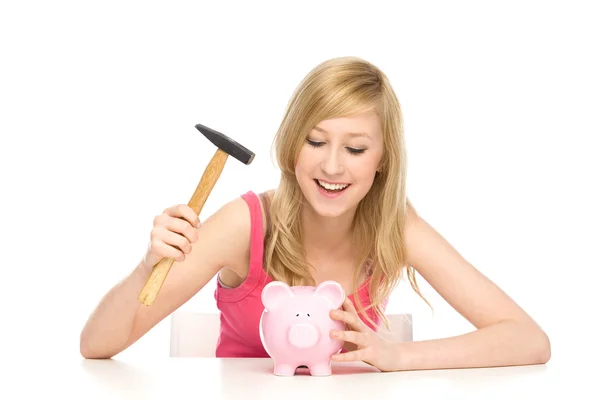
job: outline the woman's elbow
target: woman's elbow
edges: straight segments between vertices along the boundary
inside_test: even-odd
[[[550,362],[549,361],[551,357],[551,345],[550,340],[546,333],[542,331],[541,334],[540,345],[541,349],[539,355],[540,359],[540,363],[544,364],[548,362]]]
[[[531,361],[536,364],[544,364],[550,361],[551,355],[551,345],[550,340],[548,336],[542,329],[536,326],[530,330],[531,344],[533,350],[531,354],[535,358]]]

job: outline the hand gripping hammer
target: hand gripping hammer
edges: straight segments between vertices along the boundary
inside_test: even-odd
[[[218,148],[207,166],[188,204],[195,212],[199,215],[209,195],[221,173],[229,156],[230,155],[248,166],[253,161],[255,154],[235,141],[223,134],[198,123],[195,127]],[[139,301],[147,306],[151,306],[154,302],[174,262],[173,258],[164,258],[154,265],[150,276],[147,280],[138,297]]]

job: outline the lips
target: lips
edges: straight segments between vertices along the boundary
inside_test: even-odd
[[[342,189],[335,190],[331,190],[327,189],[320,185],[318,181],[315,179],[314,181],[318,191],[321,195],[327,198],[333,199],[343,195],[346,191],[351,185],[347,183],[347,186]]]
[[[345,189],[351,184],[347,183],[334,183],[318,179],[315,179],[315,182],[320,186],[328,190],[333,191],[340,191]]]

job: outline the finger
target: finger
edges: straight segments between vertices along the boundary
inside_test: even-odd
[[[185,254],[189,254],[191,252],[192,248],[191,244],[186,237],[179,234],[175,232],[160,227],[156,229],[156,237],[168,245],[178,248],[180,250]]]
[[[350,299],[349,297],[346,297],[342,305],[343,309],[347,311],[352,312],[358,315],[358,313],[353,303]]]
[[[343,331],[333,330],[330,335],[334,338],[353,343],[359,346],[364,346],[368,345],[368,336],[364,333],[349,330]]]
[[[185,204],[179,204],[174,206],[173,206],[166,209],[165,212],[168,215],[185,220],[187,222],[193,227],[199,228],[200,222],[199,217],[191,207]]]
[[[170,258],[176,261],[181,262],[185,260],[185,254],[178,249],[167,244],[159,240],[153,240],[150,245],[154,248],[154,252],[160,256],[158,257]]]
[[[347,311],[339,310],[331,310],[331,317],[336,320],[344,322],[350,329],[355,331],[362,332],[366,331],[365,326],[356,314]]]
[[[371,330],[368,325],[365,324],[363,320],[359,317],[357,309],[356,310],[354,303],[350,300],[347,296],[342,306],[346,311],[352,313],[354,316],[355,314],[356,324],[360,325],[360,327],[359,331],[364,332],[370,332]]]
[[[349,361],[362,361],[365,353],[363,348],[358,350],[342,353],[338,353],[331,356],[331,359],[335,361],[342,361],[344,362]]]
[[[190,243],[194,243],[198,237],[198,231],[194,228],[186,221],[182,219],[174,218],[169,218],[164,224],[163,226],[171,231],[181,235],[185,236]]]
[[[356,331],[363,332],[367,331],[367,328],[361,320],[358,315],[350,299],[346,298],[342,305],[342,310],[332,310],[331,315],[332,318],[345,322],[349,326]],[[344,311],[346,310],[352,310],[350,311]]]

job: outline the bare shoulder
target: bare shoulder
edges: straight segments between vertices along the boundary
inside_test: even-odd
[[[229,202],[208,218],[202,222],[202,226],[199,230],[199,243],[203,239],[212,246],[213,251],[205,250],[203,260],[197,260],[197,264],[204,262],[208,262],[216,266],[217,271],[224,267],[230,267],[236,270],[247,268],[247,260],[250,252],[251,224],[250,212],[246,202],[242,197],[237,197]],[[215,257],[212,261],[210,255]]]
[[[432,252],[432,250],[440,250],[443,248],[446,252],[455,250],[444,239],[417,211],[411,202],[407,204],[403,233],[407,251],[407,263],[416,269],[422,274],[428,272],[425,270],[434,266],[427,263],[435,260],[426,257],[426,254]]]
[[[473,276],[475,272],[473,266],[464,259],[459,253],[434,227],[419,214],[410,202],[407,207],[403,232],[406,251],[406,263],[412,267],[443,296],[450,286],[456,288],[464,285],[464,274]]]
[[[245,201],[240,196],[229,201],[208,217],[197,230],[198,238],[192,245],[192,249],[183,262],[175,262],[172,267],[152,307],[140,306],[134,324],[131,336],[127,344],[128,347],[159,322],[185,303],[197,293],[223,268],[229,267],[238,271],[248,266],[241,261],[249,257],[251,224],[249,210]]]
[[[251,225],[249,209],[245,201],[239,196],[226,203],[204,220],[202,220],[201,227],[197,230],[198,238],[192,245],[192,251],[187,255],[186,260],[181,263],[175,263],[163,286],[165,298],[170,293],[168,289],[173,288],[175,292],[184,289],[187,294],[180,301],[192,296],[206,284],[222,268],[230,266],[236,266],[245,255],[249,254]]]

